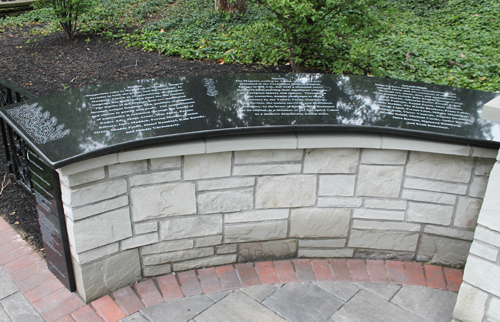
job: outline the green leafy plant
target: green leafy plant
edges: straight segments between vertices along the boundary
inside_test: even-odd
[[[57,21],[61,26],[65,33],[68,39],[72,39],[77,27],[78,20],[83,13],[89,9],[90,3],[88,0],[40,0],[35,3],[36,8],[48,7],[52,8]]]

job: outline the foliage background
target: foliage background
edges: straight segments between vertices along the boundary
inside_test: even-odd
[[[500,0],[380,0],[374,3],[366,3],[363,12],[348,11],[328,17],[320,43],[314,43],[317,50],[304,61],[305,67],[333,73],[365,74],[375,76],[439,84],[488,91],[500,91]],[[100,33],[103,37],[120,39],[129,46],[190,59],[208,59],[227,64],[231,63],[273,65],[290,63],[290,51],[286,39],[279,36],[284,34],[283,26],[276,22],[276,16],[263,6],[250,2],[245,13],[236,15],[232,20],[229,14],[215,12],[213,0],[91,0],[90,10],[81,17],[80,32]],[[0,31],[26,24],[39,24],[32,32],[42,35],[60,29],[49,8],[32,11],[18,17],[0,19]],[[359,20],[354,24],[345,23],[354,17]]]

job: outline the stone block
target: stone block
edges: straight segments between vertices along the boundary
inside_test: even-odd
[[[388,250],[415,251],[416,250],[419,234],[418,232],[398,231],[368,231],[352,229],[349,237],[348,244],[349,247],[356,247],[373,249]]]
[[[132,217],[135,222],[155,218],[169,216],[195,214],[196,210],[195,183],[184,182],[177,183],[131,188]]]
[[[361,161],[364,164],[381,164],[390,165],[401,164],[405,164],[407,159],[407,151],[395,150],[387,150],[367,149],[363,149]]]
[[[184,180],[190,180],[207,178],[226,177],[231,175],[231,164],[232,152],[225,152],[221,153],[217,153],[184,156]]]
[[[142,257],[143,266],[144,265],[148,266],[152,265],[156,265],[168,263],[202,257],[206,257],[214,255],[214,247],[208,247],[206,248],[197,248],[164,253],[146,255]]]
[[[416,189],[417,190],[422,190],[439,192],[464,195],[467,193],[468,185],[463,183],[459,183],[439,181],[428,179],[406,177],[404,184],[404,188]]]
[[[492,294],[498,297],[500,296],[500,267],[496,264],[483,259],[479,258],[475,256],[469,256],[467,260],[467,264],[465,267],[463,280],[469,284],[478,288],[484,291]]]
[[[293,209],[291,213],[290,236],[302,238],[306,237],[317,238],[322,238],[347,237],[350,219],[350,211],[343,209],[322,209],[308,208],[306,209]]]
[[[392,250],[388,251],[379,250],[357,249],[354,255],[354,258],[366,259],[375,260],[415,260],[415,254],[412,252],[396,251]]]
[[[492,297],[489,304],[488,308],[486,312],[486,317],[487,321],[499,321],[500,319],[500,299],[497,297]]]
[[[455,238],[472,241],[473,240],[474,232],[472,231],[458,229],[440,226],[429,225],[425,225],[424,232],[430,234],[442,236],[446,237]]]
[[[296,174],[300,173],[302,169],[302,164],[297,164],[289,163],[287,164],[262,164],[240,165],[235,165],[233,171],[233,175],[243,176],[244,175],[265,175],[288,174]]]
[[[160,240],[174,240],[186,238],[216,235],[222,234],[222,215],[207,215],[205,216],[200,216],[184,218],[177,218],[165,220],[160,222]]]
[[[152,233],[144,234],[134,236],[127,239],[125,239],[120,242],[122,251],[123,250],[125,250],[138,247],[152,244],[158,242],[159,238],[158,239],[158,235],[157,231]]]
[[[238,262],[253,262],[258,261],[273,260],[288,259],[295,258],[297,253],[297,241],[293,240],[282,240],[278,241],[262,242],[254,243],[250,243],[238,244]]]
[[[181,180],[181,170],[173,170],[169,171],[166,171],[150,173],[131,176],[129,180],[131,186],[137,186],[154,184],[170,182],[177,181]]]
[[[238,223],[260,221],[275,220],[284,219],[288,219],[289,215],[289,209],[269,209],[267,210],[253,210],[242,212],[233,213],[224,215],[224,220],[226,224],[231,223]]]
[[[409,161],[408,160],[406,175],[410,176],[456,182],[468,183],[470,180],[474,158],[468,157],[431,153],[419,152],[411,151]]]
[[[490,174],[490,178],[481,209],[481,215],[479,219],[478,218],[478,223],[496,231],[500,231],[500,218],[498,215],[498,209],[500,209],[500,198],[497,197],[500,196],[500,161],[494,167]]]
[[[140,234],[144,234],[152,232],[157,232],[158,230],[158,223],[155,221],[151,221],[153,222],[145,222],[137,223],[133,224],[133,228],[136,235]]]
[[[407,188],[403,189],[402,198],[405,199],[414,201],[429,202],[443,204],[451,205],[455,205],[457,197],[454,195],[442,193],[426,191],[406,189]]]
[[[174,156],[176,157],[155,158],[150,159],[150,166],[151,170],[169,169],[173,168],[177,168],[181,167],[181,157],[179,156]]]
[[[120,208],[127,206],[129,202],[128,196],[124,195],[119,197],[107,200],[102,201],[94,204],[86,205],[81,207],[75,208],[67,207],[65,204],[65,214],[74,220],[78,220],[93,216],[99,214]]]
[[[206,153],[229,151],[241,151],[260,150],[264,149],[269,150],[275,149],[279,150],[286,149],[290,150],[297,148],[297,139],[294,133],[279,134],[275,133],[266,135],[254,133],[250,135],[240,135],[226,136],[219,138],[205,138],[206,146]]]
[[[260,163],[285,162],[298,162],[302,161],[303,155],[303,150],[263,150],[243,151],[239,151],[235,152],[234,164]]]
[[[84,184],[97,181],[106,178],[104,167],[100,167],[93,169],[67,176],[60,176],[60,181],[64,184],[69,187],[73,187]]]
[[[454,225],[458,227],[470,228],[472,229],[476,227],[479,214],[483,200],[479,199],[472,198],[466,197],[459,197],[457,209],[454,222]]]
[[[102,183],[96,184],[87,187],[76,189],[72,189],[70,190],[61,185],[62,194],[62,198],[63,202],[72,207],[82,206],[86,204],[95,203],[104,200],[113,198],[126,193],[127,191],[127,184],[125,180],[115,180]]]
[[[102,247],[97,248],[81,253],[73,253],[73,258],[81,265],[83,265],[102,258],[106,257],[119,251],[119,242],[114,242],[116,243],[109,244]]]
[[[75,264],[75,275],[78,292],[86,303],[88,303],[109,293],[128,285],[132,284],[141,279],[141,268],[138,250],[128,250],[97,262],[82,266]]]
[[[319,185],[318,192],[319,196],[354,196],[354,190],[356,175],[319,175]]]
[[[229,264],[236,263],[236,254],[229,254],[225,255],[218,255],[204,258],[189,260],[181,262],[175,263],[172,266],[174,271],[181,271],[199,268],[224,265]]]
[[[368,198],[370,199],[365,199],[365,205],[363,205],[367,208],[383,209],[390,210],[405,210],[407,207],[407,202],[404,200],[384,199],[380,199]]]
[[[496,262],[498,255],[499,251],[498,248],[492,247],[482,243],[476,240],[472,244],[469,251],[470,253],[482,258],[489,260],[493,262]]]
[[[287,238],[287,221],[273,221],[271,222],[262,222],[238,224],[225,225],[224,233],[225,231],[224,239],[225,243],[235,243],[255,241],[262,241]]]
[[[215,236],[211,236],[194,238],[194,246],[197,247],[202,247],[218,245],[222,244],[222,235],[217,235]]]
[[[316,192],[317,186],[317,177],[312,175],[291,175],[289,176],[275,176],[261,177],[257,178],[256,195],[256,208],[275,208],[298,207],[306,207],[315,205],[317,196]]]
[[[489,176],[490,173],[495,163],[495,159],[492,159],[478,158],[475,171],[474,174],[476,175],[485,176]]]
[[[474,176],[471,183],[470,182],[469,196],[479,198],[483,198],[485,193],[488,182],[488,177]]]
[[[468,255],[471,242],[469,241],[462,240],[445,237],[430,235],[423,233],[420,242],[420,246],[418,250],[418,254],[421,258],[425,258],[431,263],[443,265],[457,265],[461,266],[464,265]]]
[[[407,219],[409,221],[416,222],[437,224],[444,225],[450,225],[454,210],[453,206],[447,206],[436,204],[427,203],[409,202],[407,213],[408,214]]]
[[[158,276],[168,274],[172,272],[172,269],[171,264],[161,264],[163,265],[148,266],[144,266],[142,271],[144,276],[149,277]]]
[[[404,167],[400,166],[391,166],[369,165],[360,165],[356,194],[357,196],[378,197],[399,197],[403,175]]]
[[[353,257],[354,251],[353,249],[304,249],[300,248],[298,251],[298,257],[315,258],[345,258],[343,257],[351,258]]]
[[[236,244],[232,244],[230,245],[223,245],[217,246],[215,247],[216,253],[217,254],[223,254],[236,253],[237,251],[238,245]]]
[[[356,208],[361,207],[363,203],[363,199],[359,198],[339,197],[319,197],[318,200],[318,207],[321,208],[341,207],[344,208]]]
[[[194,247],[194,243],[192,239],[188,239],[184,240],[178,240],[162,242],[159,242],[155,244],[141,247],[141,254],[143,255],[156,254],[160,253],[176,251],[181,250],[191,249]]]
[[[367,219],[371,219],[394,220],[405,220],[405,212],[403,211],[386,210],[372,209],[355,209],[353,213],[354,218]]]
[[[136,173],[146,172],[148,169],[147,160],[139,160],[141,161],[128,162],[124,163],[120,163],[112,165],[109,165],[108,168],[109,177],[112,178],[120,176],[128,175]]]
[[[254,198],[253,188],[249,189],[223,191],[217,191],[202,193],[198,194],[198,201],[199,213],[202,214],[235,212],[253,208]]]
[[[239,177],[235,178],[214,179],[210,180],[202,180],[198,181],[198,191],[214,190],[227,189],[231,189],[245,187],[251,187],[255,185],[255,177],[245,177],[241,178]]]
[[[416,224],[404,222],[395,222],[383,221],[367,220],[363,220],[355,219],[353,222],[352,228],[367,230],[373,230],[371,229],[382,230],[389,230],[412,231],[421,231],[421,224]]]
[[[299,239],[298,241],[300,249],[301,248],[341,248],[346,246],[346,239],[344,238],[339,238],[337,239]]]
[[[474,238],[478,240],[489,244],[498,247],[500,247],[500,232],[494,231],[482,226],[477,226],[475,230]]]
[[[307,149],[304,162],[304,173],[355,173],[357,168],[359,157],[359,149]]]
[[[80,253],[88,250],[106,245],[132,236],[132,231],[129,212],[129,208],[121,208],[100,215],[73,222],[70,220],[67,221],[68,232],[68,236],[72,245],[76,252]]]

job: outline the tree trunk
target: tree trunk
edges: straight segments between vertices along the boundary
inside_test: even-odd
[[[233,17],[236,12],[244,12],[246,9],[246,0],[215,0],[215,8],[218,12],[222,11],[226,11],[231,13],[231,17]]]

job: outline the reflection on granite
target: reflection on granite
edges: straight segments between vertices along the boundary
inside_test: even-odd
[[[57,93],[2,108],[2,116],[22,133],[47,159],[52,166],[56,167],[120,149],[162,142],[211,136],[273,132],[342,131],[375,132],[430,138],[489,147],[500,147],[500,124],[480,119],[483,105],[499,94],[443,86],[370,77],[316,74],[238,74],[191,77],[177,77],[100,85]],[[24,110],[37,112],[32,115],[19,115]],[[43,133],[50,137],[40,138]]]

